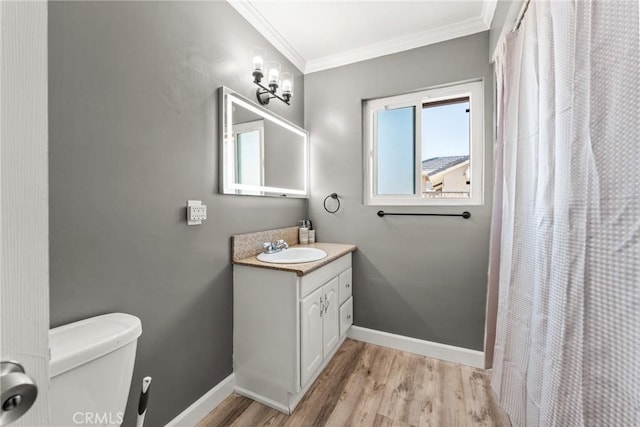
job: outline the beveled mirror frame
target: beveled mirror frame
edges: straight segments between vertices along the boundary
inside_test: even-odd
[[[263,107],[232,90],[224,86],[219,88],[219,193],[224,194],[295,198],[309,198],[309,134],[306,130],[271,112]],[[291,159],[292,162],[304,162],[304,188],[300,189],[295,188],[260,186],[256,186],[237,183],[235,179],[235,143],[233,131],[233,119],[232,114],[234,104],[246,109],[275,124],[286,130],[302,137],[304,146],[302,159]],[[269,144],[265,139],[264,145]]]

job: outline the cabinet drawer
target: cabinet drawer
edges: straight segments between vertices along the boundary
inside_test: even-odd
[[[337,277],[341,271],[342,272],[351,267],[351,253],[349,253],[308,274],[299,278],[300,288],[300,297],[303,298],[335,277]]]
[[[343,304],[352,294],[352,269],[350,268],[339,275],[339,279],[340,289],[339,294],[340,300],[340,304]]]
[[[349,298],[340,308],[340,337],[344,336],[349,328],[353,322],[353,299]]]

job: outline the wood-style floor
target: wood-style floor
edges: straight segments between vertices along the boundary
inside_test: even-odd
[[[508,419],[497,403],[489,384],[488,374],[479,369],[463,366],[387,348],[347,339],[332,360],[307,393],[292,415],[286,415],[245,397],[234,394],[225,400],[199,423],[197,427],[240,426],[385,426],[389,427],[424,426],[509,426]]]

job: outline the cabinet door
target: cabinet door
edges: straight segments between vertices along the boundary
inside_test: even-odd
[[[301,301],[301,386],[304,387],[317,369],[321,366],[323,358],[323,288],[319,288]]]
[[[323,334],[324,350],[324,358],[335,348],[339,341],[339,279],[336,277],[323,286],[324,296],[324,330]]]

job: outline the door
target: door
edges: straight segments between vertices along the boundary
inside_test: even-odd
[[[338,343],[339,339],[339,300],[338,296],[339,288],[339,278],[337,277],[328,282],[323,288],[324,294],[324,322],[323,341],[324,345],[323,354],[326,357]]]
[[[323,309],[324,305],[323,296],[323,288],[320,288],[306,297],[301,302],[301,385],[303,388],[312,377],[316,370],[321,366],[323,359]]]
[[[48,170],[47,147],[48,143],[47,66],[47,5],[46,1],[12,2],[0,2],[0,142],[0,285],[1,361],[17,361],[39,389],[33,406],[11,426],[49,426],[49,368],[48,345],[49,314],[48,279]],[[18,371],[5,369],[9,364],[3,364],[1,385],[3,394],[1,423],[6,424],[26,406],[25,398],[16,397],[14,392],[25,376]]]

